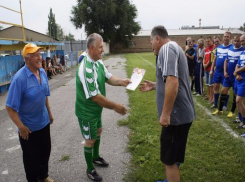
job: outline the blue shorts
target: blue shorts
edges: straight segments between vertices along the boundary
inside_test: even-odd
[[[213,80],[213,76],[209,75],[209,86],[213,86],[214,82]]]
[[[233,87],[233,91],[234,90],[235,78],[233,77],[231,78],[227,77],[229,78],[224,78],[223,85],[223,87],[230,87],[228,88]]]
[[[205,80],[205,85],[209,85],[209,84],[210,80],[209,82],[210,74],[209,76],[210,71],[206,71],[204,72]]]
[[[224,78],[224,73],[223,72],[219,72],[215,71],[214,74],[213,79],[214,83],[216,83],[221,84],[219,83],[223,84]]]
[[[240,80],[242,81],[237,81],[237,95],[241,97],[245,97],[245,80]]]

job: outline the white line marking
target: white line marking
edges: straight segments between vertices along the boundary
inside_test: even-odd
[[[8,170],[6,170],[1,173],[4,175],[8,175]]]
[[[241,137],[240,136],[237,132],[233,131],[232,128],[231,128],[221,119],[219,117],[213,116],[209,110],[198,102],[194,97],[193,100],[194,100],[196,105],[200,108],[205,111],[207,115],[213,118],[215,118],[215,121],[219,121],[217,122],[220,123],[222,127],[224,127],[226,130],[227,131],[235,138],[239,138],[240,139],[244,142],[245,142],[245,138]]]
[[[71,75],[72,74],[68,74],[66,75],[64,76],[66,77]]]
[[[15,135],[12,135],[8,138],[9,140],[18,139],[18,134],[13,134]]]
[[[155,68],[155,65],[150,62],[142,57],[138,54],[137,53],[135,54],[149,64],[154,68]]]
[[[6,149],[6,151],[11,153],[12,152],[21,148],[20,145],[17,145],[11,148]]]
[[[86,144],[85,143],[85,140],[81,142],[82,145]]]
[[[9,131],[13,129],[12,127],[11,127],[6,129]]]

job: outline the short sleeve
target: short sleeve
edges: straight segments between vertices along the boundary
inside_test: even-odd
[[[83,61],[80,66],[78,74],[81,82],[83,86],[84,91],[86,98],[87,99],[88,99],[99,94],[100,94],[99,87],[98,89],[97,76],[97,72],[95,72],[93,67],[89,65],[90,66],[86,66],[87,61]]]
[[[25,84],[26,83],[21,82],[21,79],[16,79],[14,78],[11,82],[9,90],[8,89],[8,94],[6,102],[6,106],[10,107],[16,111],[17,111],[18,113],[19,109],[21,103],[21,99],[22,97]]]
[[[112,75],[108,70],[104,64],[102,60],[99,60],[99,63],[102,64],[104,71],[106,81],[110,79]]]
[[[179,52],[177,44],[171,44],[169,43],[162,46],[159,52],[158,59],[158,67],[161,69],[162,73],[162,77],[173,76],[178,77],[178,62]]]

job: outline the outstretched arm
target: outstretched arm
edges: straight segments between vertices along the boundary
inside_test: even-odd
[[[96,102],[96,103],[102,107],[103,107],[113,110],[118,113],[122,115],[125,115],[127,111],[127,109],[122,105],[124,104],[118,104],[108,99],[102,95],[100,94],[97,95],[92,97],[91,96],[92,101]]]
[[[156,84],[157,83],[146,80],[143,80],[145,81],[139,85],[141,85],[139,89],[140,89],[141,92],[145,92],[153,90],[156,90]]]
[[[127,78],[126,79],[122,79],[115,76],[111,76],[110,79],[107,80],[107,82],[109,85],[116,86],[122,86],[126,87],[130,82],[131,84],[131,80]]]

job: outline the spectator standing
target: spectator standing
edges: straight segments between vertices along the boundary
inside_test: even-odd
[[[239,113],[239,118],[241,122],[238,128],[245,128],[245,108],[244,104],[245,90],[245,52],[244,50],[241,54],[236,67],[235,69],[234,76],[236,76],[237,84],[237,93],[236,102]],[[243,34],[240,38],[241,43],[244,48],[245,48],[245,34]]]
[[[185,53],[187,60],[189,72],[190,79],[190,83],[192,83],[192,82],[194,78],[195,64],[195,59],[194,61],[195,55],[195,49],[193,48],[191,38],[188,42],[188,48]],[[190,87],[191,85],[191,90],[193,90],[193,85],[191,84]]]
[[[203,74],[204,76],[203,70],[203,66],[204,50],[205,52],[204,45],[204,41],[203,39],[199,39],[198,42],[198,46],[196,51],[197,53],[197,59],[195,69],[195,91],[194,95],[199,96],[201,96],[203,93]]]
[[[227,100],[228,95],[227,95],[230,88],[232,87],[235,94],[236,83],[235,80],[234,71],[241,53],[245,50],[243,49],[245,48],[241,47],[240,38],[239,36],[235,36],[233,42],[234,40],[234,44],[229,50],[226,59],[224,63],[224,79],[223,86],[221,90],[221,95],[219,104],[219,108],[214,112],[211,114],[215,115],[219,114],[223,114],[223,107],[225,103]],[[233,99],[232,108],[227,117],[231,117],[235,115],[234,114],[236,107],[236,96],[234,93]]]
[[[210,85],[210,72],[212,64],[211,58],[212,52],[215,46],[213,44],[212,39],[211,37],[207,37],[206,40],[206,45],[204,59],[203,65],[204,69],[205,81],[207,88],[207,95],[206,99],[208,100],[212,100],[213,96],[213,94],[212,89],[213,89]]]
[[[47,77],[45,71],[41,68],[42,64],[42,59],[40,51],[41,47],[37,47],[35,44],[29,43],[23,48],[23,55],[26,65],[16,73],[11,82],[6,103],[6,109],[10,117],[18,128],[19,139],[23,153],[23,160],[27,182],[56,182],[51,178],[49,177],[48,170],[48,165],[51,149],[50,126],[53,122],[54,118],[53,118],[49,104],[48,96],[50,96],[50,91]]]
[[[155,26],[151,33],[151,42],[153,51],[158,57],[156,65],[157,71],[156,75],[157,79],[156,82],[145,81],[139,89],[143,92],[148,92],[146,91],[156,90],[156,98],[159,122],[162,127],[161,140],[161,160],[164,164],[166,176],[168,181],[173,181],[180,182],[180,177],[179,164],[184,162],[186,144],[189,130],[195,117],[195,112],[192,97],[190,86],[188,67],[185,54],[176,42],[173,42],[169,39],[167,31],[164,26]]]
[[[223,84],[224,78],[224,62],[227,56],[228,52],[228,51],[232,45],[233,44],[230,44],[231,33],[229,32],[225,32],[223,38],[223,44],[218,46],[216,50],[214,61],[213,61],[211,69],[210,74],[214,76],[213,81],[214,79],[214,105],[211,106],[211,108],[217,108],[218,105],[219,95],[220,84]],[[214,72],[214,68],[215,66],[215,70]],[[228,97],[227,98],[228,100]]]

